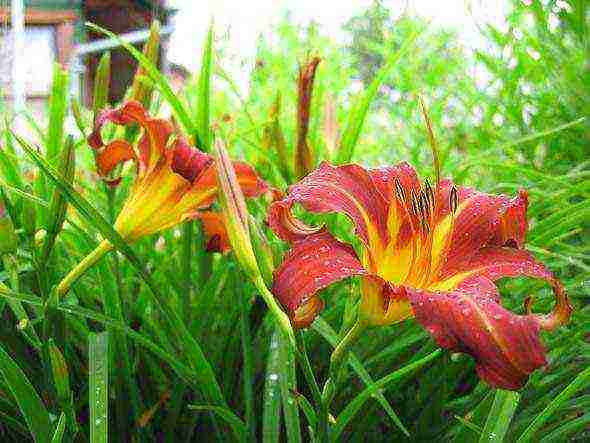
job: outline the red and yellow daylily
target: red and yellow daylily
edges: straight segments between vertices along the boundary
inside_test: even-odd
[[[217,214],[202,210],[212,205],[216,198],[218,189],[215,162],[211,156],[190,145],[185,138],[175,133],[171,123],[163,119],[150,117],[138,101],[129,101],[119,108],[105,111],[97,118],[94,131],[88,139],[90,146],[95,150],[97,169],[102,178],[107,179],[117,165],[131,159],[137,163],[137,175],[124,205],[115,223],[115,228],[127,241],[133,241],[143,236],[153,234],[176,225],[188,219],[200,218],[209,237],[208,248],[212,250],[224,250],[228,245],[221,219]],[[247,197],[258,196],[268,190],[267,184],[259,177],[251,166],[242,162],[233,162],[238,182]],[[144,130],[136,148],[124,139],[118,139],[105,144],[100,132],[104,124],[110,122],[121,125],[137,124]]]
[[[287,197],[270,205],[269,226],[284,240],[291,243],[291,249],[274,275],[273,292],[290,316],[296,327],[308,327],[324,305],[317,292],[337,281],[353,276],[361,276],[361,300],[358,319],[369,325],[388,325],[413,317],[430,333],[441,347],[475,357],[478,375],[492,386],[507,389],[518,389],[526,383],[529,374],[546,363],[544,349],[539,337],[540,330],[551,330],[568,321],[572,310],[562,285],[547,268],[523,248],[527,226],[527,193],[521,190],[515,198],[487,194],[465,187],[457,187],[449,180],[442,180],[434,186],[420,180],[414,169],[405,162],[389,167],[366,169],[354,164],[336,167],[325,163],[289,189]],[[494,282],[501,277],[527,276],[545,280],[552,286],[556,299],[554,310],[546,315],[532,314],[528,302],[526,315],[518,315],[502,307],[498,290]],[[362,247],[359,254],[349,245],[338,240],[324,228],[311,228],[292,215],[291,206],[299,203],[305,210],[316,213],[345,213],[353,222]]]
[[[226,252],[229,244],[222,218],[211,212],[204,210],[213,204],[218,194],[217,167],[212,157],[189,144],[185,138],[175,132],[172,125],[167,120],[150,117],[139,102],[132,100],[115,109],[104,111],[96,118],[94,132],[88,137],[88,143],[95,151],[95,158],[99,175],[113,186],[117,181],[112,182],[110,176],[117,165],[132,159],[137,165],[137,174],[123,207],[115,222],[115,228],[126,241],[130,242],[172,227],[190,219],[202,219],[205,233],[210,235],[207,240],[207,249]],[[232,162],[237,181],[245,196],[252,197],[260,195],[268,190],[268,186],[247,163]],[[104,240],[59,283],[56,293],[63,295],[68,292],[72,283],[113,247],[108,240]],[[124,139],[118,139],[105,143],[100,130],[108,122],[123,125],[138,125],[142,131],[136,147]]]

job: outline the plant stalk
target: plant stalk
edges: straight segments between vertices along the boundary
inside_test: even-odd
[[[351,347],[358,339],[367,326],[366,321],[358,320],[338,344],[332,353],[330,359],[330,365],[328,378],[325,383],[322,394],[322,398],[318,425],[319,427],[318,431],[319,441],[323,443],[329,441],[329,411],[331,403],[336,393],[336,389],[338,385],[341,366],[349,352]]]
[[[102,257],[113,249],[112,244],[107,240],[103,240],[96,248],[81,261],[61,280],[57,287],[57,293],[58,297],[62,297],[69,292],[70,288],[86,271],[99,261]]]

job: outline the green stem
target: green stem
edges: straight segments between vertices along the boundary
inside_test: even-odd
[[[181,265],[183,281],[182,292],[181,297],[183,318],[186,324],[190,326],[190,307],[192,284],[192,270],[191,266],[194,237],[194,222],[190,221],[184,224],[184,230],[182,250],[182,260]]]
[[[254,396],[252,383],[254,379],[253,373],[252,348],[252,341],[250,323],[250,307],[247,299],[242,291],[238,289],[237,294],[242,300],[242,306],[240,318],[241,336],[243,359],[243,387],[245,403],[245,420],[248,432],[248,440],[253,442],[256,441],[256,432],[255,428],[256,422],[254,412]],[[236,282],[235,287],[238,288],[238,282]]]
[[[297,351],[297,346],[293,329],[289,318],[285,312],[281,308],[278,304],[273,295],[268,289],[261,274],[259,272],[258,275],[253,278],[253,283],[259,291],[271,313],[275,318],[281,330],[295,351]]]
[[[34,328],[30,324],[29,318],[27,313],[19,300],[8,299],[7,302],[13,312],[19,323],[19,330],[21,326],[23,326],[22,331],[24,336],[31,346],[33,346],[37,351],[41,349],[42,344]],[[3,259],[4,267],[9,276],[11,287],[14,292],[20,292],[20,281],[18,271],[18,264],[16,258],[11,254],[4,254]]]
[[[95,264],[107,253],[111,251],[114,248],[108,240],[103,240],[98,246],[72,269],[62,280],[57,287],[57,293],[58,297],[63,296],[69,292],[71,286],[90,268]]]
[[[318,436],[320,442],[329,442],[329,413],[330,405],[336,393],[336,389],[339,381],[340,368],[351,347],[358,339],[368,324],[361,320],[357,320],[353,327],[349,330],[345,336],[338,344],[332,353],[330,359],[330,363],[329,376],[325,383],[322,394],[322,399],[320,411]]]
[[[297,341],[298,351],[296,354],[298,361],[303,371],[307,384],[311,391],[316,408],[320,408],[322,401],[322,395],[314,373],[306,350],[304,337],[302,331],[297,331],[295,336]]]

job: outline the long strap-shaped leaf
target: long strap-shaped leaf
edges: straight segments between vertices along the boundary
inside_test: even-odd
[[[200,383],[201,390],[213,404],[226,405],[223,395],[214,373],[199,344],[190,333],[176,312],[166,303],[162,303],[163,297],[154,281],[146,271],[140,259],[122,237],[92,205],[82,196],[21,137],[14,135],[17,140],[28,155],[37,165],[55,184],[72,206],[76,208],[82,217],[96,229],[118,250],[126,257],[148,286],[153,294],[150,298],[153,304],[163,313],[171,328],[176,334],[189,363]]]
[[[482,433],[480,437],[480,443],[489,442],[503,442],[509,426],[519,401],[520,397],[517,392],[502,390],[497,389],[492,407],[488,416]]]
[[[323,318],[318,317],[313,324],[313,328],[329,342],[332,347],[335,347],[338,343],[338,337],[336,333],[328,323]],[[387,400],[383,395],[381,391],[377,391],[374,396],[386,412],[391,419],[406,436],[410,436],[409,432],[400,419]],[[359,376],[367,386],[369,386],[374,383],[372,378],[359,359],[352,353],[349,357],[350,364],[353,369]]]
[[[137,59],[140,64],[144,68],[151,79],[159,88],[163,96],[167,100],[183,127],[189,134],[193,134],[195,130],[193,124],[185,106],[180,100],[178,96],[172,89],[167,79],[158,69],[141,51],[137,50],[134,46],[122,39],[117,35],[95,24],[87,22],[86,26],[96,32],[101,33],[116,41],[128,51],[130,52],[133,57]]]
[[[407,365],[382,378],[368,387],[351,401],[342,413],[339,414],[337,421],[332,431],[331,440],[338,441],[341,434],[345,428],[358,412],[366,401],[381,390],[383,390],[390,386],[405,376],[441,356],[443,352],[439,349],[420,359]]]
[[[345,128],[342,137],[336,160],[337,165],[349,162],[351,159],[366,117],[370,105],[377,93],[381,85],[387,78],[400,59],[411,49],[420,32],[418,29],[410,35],[403,43],[401,47],[379,71],[363,95],[359,96],[352,108]]]
[[[0,372],[13,395],[35,441],[39,443],[48,442],[49,438],[52,433],[52,427],[49,418],[49,414],[37,392],[21,369],[0,345]]]

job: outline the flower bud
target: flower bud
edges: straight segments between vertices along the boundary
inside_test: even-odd
[[[237,180],[236,174],[223,143],[220,139],[215,139],[215,160],[217,164],[217,177],[219,185],[219,198],[222,209],[223,216],[229,240],[236,258],[248,276],[253,279],[259,277],[261,273],[257,263],[250,237],[249,228],[248,214],[244,196]]]
[[[136,100],[143,104],[144,108],[149,109],[151,102],[153,90],[153,85],[145,82],[146,70],[140,65],[137,69],[131,89],[130,100]],[[147,59],[155,65],[158,63],[160,46],[160,25],[158,21],[153,21],[150,29],[150,33],[147,41],[143,49],[143,53]]]
[[[273,278],[273,273],[275,268],[274,263],[273,253],[264,233],[256,219],[251,215],[248,216],[249,224],[250,236],[253,248],[263,279],[267,285],[271,283]]]
[[[59,190],[55,189],[52,198],[49,209],[49,215],[47,227],[47,235],[42,256],[46,258],[48,257],[57,236],[61,230],[65,219],[67,208],[67,201],[63,195]],[[66,141],[62,153],[59,169],[64,179],[71,185],[73,182],[75,171],[75,149],[73,139],[70,135]]]
[[[23,230],[28,238],[33,238],[35,234],[36,230],[36,212],[35,203],[30,200],[25,198],[23,201],[22,214],[21,218]],[[32,188],[28,183],[24,189],[25,193],[33,195],[33,192]]]
[[[69,402],[71,397],[69,374],[68,368],[64,357],[57,346],[56,346],[51,339],[48,346],[53,378],[59,403],[64,404]]]
[[[107,106],[110,87],[111,63],[111,57],[110,52],[106,51],[100,59],[96,72],[94,85],[93,104],[93,110],[94,122],[96,120],[103,109]]]
[[[297,144],[295,152],[295,172],[298,178],[302,178],[314,169],[314,156],[312,150],[307,141],[307,135],[309,128],[309,121],[314,79],[317,67],[321,59],[318,57],[314,57],[303,66],[300,66],[298,84],[297,134]]]

